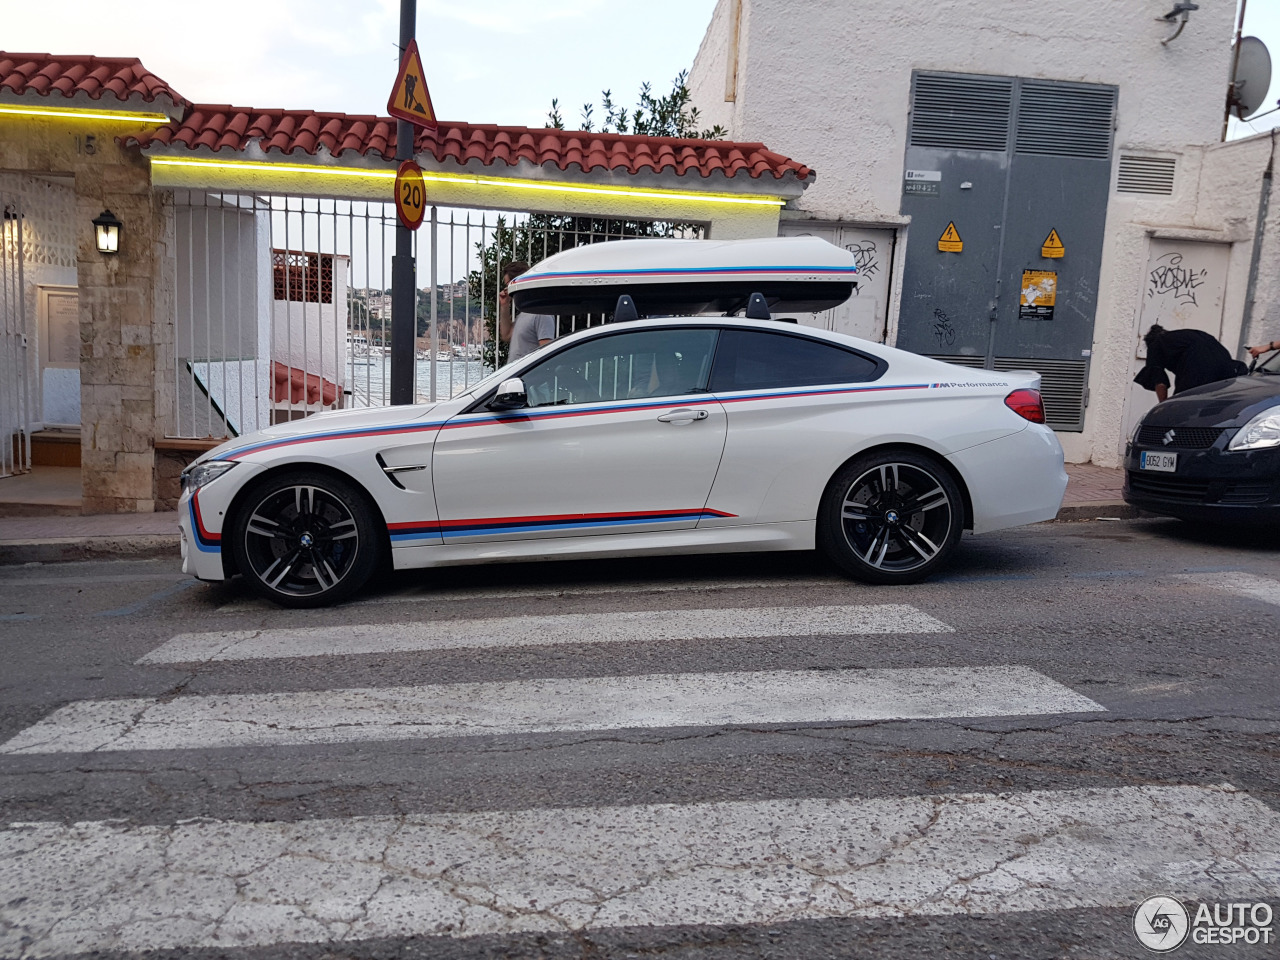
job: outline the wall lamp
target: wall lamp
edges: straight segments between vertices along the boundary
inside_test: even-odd
[[[95,227],[97,249],[100,253],[109,254],[118,254],[122,222],[109,210],[104,210],[100,215],[91,221]]]

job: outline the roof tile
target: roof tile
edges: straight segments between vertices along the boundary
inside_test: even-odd
[[[19,95],[32,94],[40,96],[58,95],[69,98],[82,94],[94,100],[108,98],[124,103],[136,99],[150,104],[163,97],[175,105],[186,105],[186,101],[162,80],[145,68],[137,58],[107,58],[91,56],[57,56],[46,53],[18,53],[0,52],[0,89]]]
[[[436,131],[418,130],[415,140],[416,152],[432,155],[437,161],[479,162],[487,166],[514,166],[523,161],[567,170],[571,165],[589,173],[595,170],[709,175],[717,171],[729,176],[808,179],[810,168],[766,149],[762,144],[656,137],[442,122]],[[255,140],[264,151],[317,153],[322,147],[335,157],[348,153],[394,159],[396,122],[388,118],[307,111],[269,110],[194,104],[182,122],[172,122],[128,140],[145,148],[156,146],[208,147],[213,150],[243,151]]]

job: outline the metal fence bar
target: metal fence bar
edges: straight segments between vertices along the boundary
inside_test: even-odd
[[[173,435],[186,436],[249,431],[273,422],[340,406],[368,407],[388,404],[388,251],[397,219],[390,204],[289,195],[200,194],[185,197],[186,215],[179,217],[179,281],[188,287],[181,292],[175,355]],[[430,304],[416,306],[413,323],[422,314],[427,354],[415,349],[415,397],[419,402],[443,400],[469,389],[492,368],[483,361],[483,349],[494,347],[488,325],[497,327],[491,285],[500,281],[502,269],[517,259],[533,263],[572,247],[639,235],[698,236],[700,226],[669,223],[646,224],[600,217],[536,215],[433,207],[430,227],[414,236],[414,257],[430,257],[414,297],[430,296]],[[604,322],[606,315],[562,317],[558,333],[565,334]],[[209,221],[215,210],[221,218],[216,237]],[[228,227],[226,216],[236,216],[235,228]],[[276,385],[277,370],[284,374],[284,382]]]

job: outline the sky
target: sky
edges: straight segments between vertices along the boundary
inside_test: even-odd
[[[44,4],[21,0],[0,0],[0,43],[8,51],[135,56],[190,101],[264,108],[302,108],[362,114],[383,114],[398,65],[399,0],[219,0],[217,4],[184,0],[59,0],[55,18]],[[442,120],[543,127],[552,97],[559,97],[566,126],[577,126],[581,105],[611,87],[615,101],[632,106],[642,82],[651,81],[656,91],[667,92],[675,75],[691,66],[716,0],[418,0],[417,38],[435,111]]]
[[[383,113],[396,70],[399,0],[163,0],[59,0],[55,18],[44,4],[25,0],[0,0],[1,42],[6,50],[136,57],[191,101],[268,108],[302,108],[356,113]],[[667,93],[674,75],[691,66],[716,0],[418,0],[417,35],[433,103],[441,120],[543,127],[552,97],[559,98],[566,126],[578,127],[582,103],[599,103],[601,89],[610,88],[620,104],[633,107],[641,82],[653,82],[655,92]],[[1267,103],[1273,107],[1280,96],[1280,0],[1248,0],[1245,33],[1260,36],[1271,49],[1275,67]],[[1248,124],[1232,123],[1232,136],[1246,136],[1280,124],[1280,111]],[[1197,27],[1194,12],[1188,30]]]
[[[1280,0],[1247,0],[1243,34],[1257,36],[1267,45],[1272,61],[1272,80],[1265,102],[1258,112],[1262,113],[1275,108],[1280,97]],[[1252,135],[1280,125],[1280,110],[1254,120],[1243,122],[1232,119],[1229,124],[1228,140]],[[1239,8],[1237,3],[1237,18]]]

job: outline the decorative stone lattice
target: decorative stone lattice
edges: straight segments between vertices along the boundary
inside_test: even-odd
[[[77,243],[75,218],[76,204],[73,186],[68,182],[11,174],[0,174],[0,196],[22,216],[22,240],[25,263],[74,268],[77,264]],[[4,230],[5,243],[16,242],[16,230]]]

